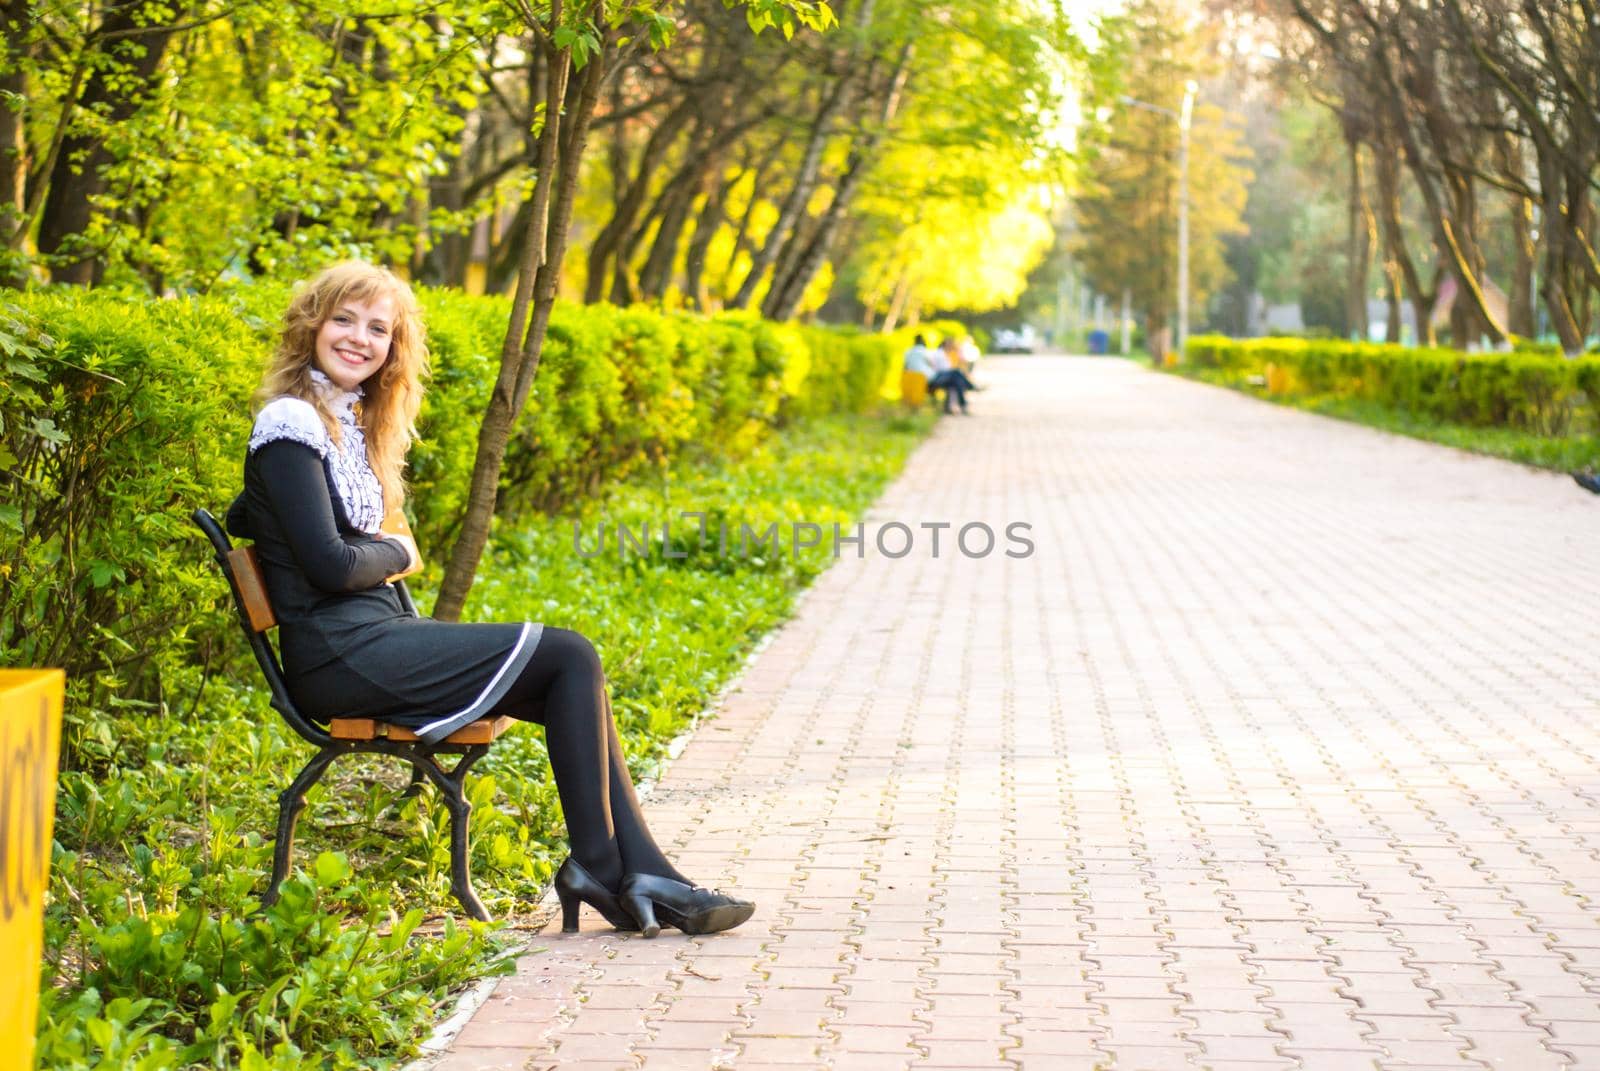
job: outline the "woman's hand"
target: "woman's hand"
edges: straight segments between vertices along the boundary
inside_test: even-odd
[[[391,582],[420,571],[422,567],[419,551],[404,514],[399,509],[388,512],[376,537],[393,539],[401,543],[408,553],[408,566],[402,571],[385,579]]]

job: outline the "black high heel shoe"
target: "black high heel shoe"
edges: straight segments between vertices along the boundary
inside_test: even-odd
[[[578,933],[580,903],[587,903],[601,914],[615,929],[632,932],[642,929],[642,923],[623,903],[618,895],[613,893],[589,874],[573,857],[569,856],[555,874],[554,885],[562,909],[563,933]]]
[[[653,939],[660,931],[660,920],[690,935],[709,934],[733,928],[748,920],[754,912],[755,904],[716,890],[693,886],[675,880],[649,874],[635,873],[624,877],[619,897],[624,907],[636,917],[643,936]]]

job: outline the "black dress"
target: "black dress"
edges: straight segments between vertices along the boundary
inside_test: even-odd
[[[412,728],[423,739],[432,743],[494,710],[532,657],[542,631],[541,624],[449,623],[410,615],[386,578],[403,570],[409,558],[397,540],[374,538],[383,518],[382,491],[366,460],[364,437],[353,412],[360,393],[342,393],[319,373],[313,373],[341,427],[341,442],[333,442],[312,404],[289,396],[270,402],[257,417],[244,469],[245,489],[228,511],[227,527],[234,536],[253,540],[279,628],[280,655],[291,697],[303,712],[322,721],[333,716],[370,716]]]

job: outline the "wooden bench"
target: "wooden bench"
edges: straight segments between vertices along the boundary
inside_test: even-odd
[[[928,387],[929,377],[911,370],[903,370],[901,377],[901,398],[904,405],[911,410],[918,410],[925,402],[937,406],[945,393],[945,388],[931,391]]]
[[[463,792],[464,777],[514,720],[506,716],[481,719],[461,728],[437,744],[422,743],[411,730],[365,717],[334,717],[325,729],[299,711],[289,694],[276,653],[266,633],[277,624],[252,546],[236,547],[210,512],[199,508],[191,516],[213,545],[216,560],[230,586],[240,623],[271,692],[272,704],[293,730],[318,750],[280,797],[272,876],[263,903],[272,904],[289,869],[296,826],[308,792],[337,757],[354,754],[383,754],[409,762],[413,772],[406,796],[415,796],[426,781],[433,781],[444,797],[451,819],[451,890],[471,917],[485,922],[491,919],[472,887],[469,868],[469,818],[471,807]],[[404,607],[415,615],[415,606],[403,581],[393,582]],[[448,771],[436,756],[452,754],[462,756]]]
[[[901,380],[901,397],[904,404],[909,408],[914,410],[920,408],[927,399],[928,393],[927,383],[929,378],[919,373],[908,369],[902,371]]]

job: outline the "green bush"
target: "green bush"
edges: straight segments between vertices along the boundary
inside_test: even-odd
[[[66,753],[70,759],[98,757],[117,744],[109,723],[89,724],[83,712],[162,703],[172,654],[186,655],[200,641],[204,658],[228,621],[205,599],[197,607],[194,592],[210,585],[209,562],[195,551],[188,511],[236,487],[247,432],[246,399],[258,376],[251,332],[231,312],[214,303],[95,297],[57,291],[23,298],[11,328],[28,342],[9,357],[3,407],[8,410],[0,444],[0,646],[5,664],[66,667],[71,688]]]
[[[884,336],[866,334],[850,328],[804,328],[802,337],[811,359],[806,391],[795,410],[806,416],[829,412],[860,412],[875,402],[890,371],[898,375],[900,354]]]
[[[1274,393],[1371,402],[1416,417],[1468,427],[1513,429],[1543,436],[1561,436],[1575,427],[1599,427],[1600,358],[1590,356],[1569,360],[1538,347],[1503,353],[1468,353],[1442,348],[1410,348],[1393,345],[1279,338],[1237,341],[1214,335],[1192,338],[1186,350],[1187,364],[1241,382],[1254,378]]]

